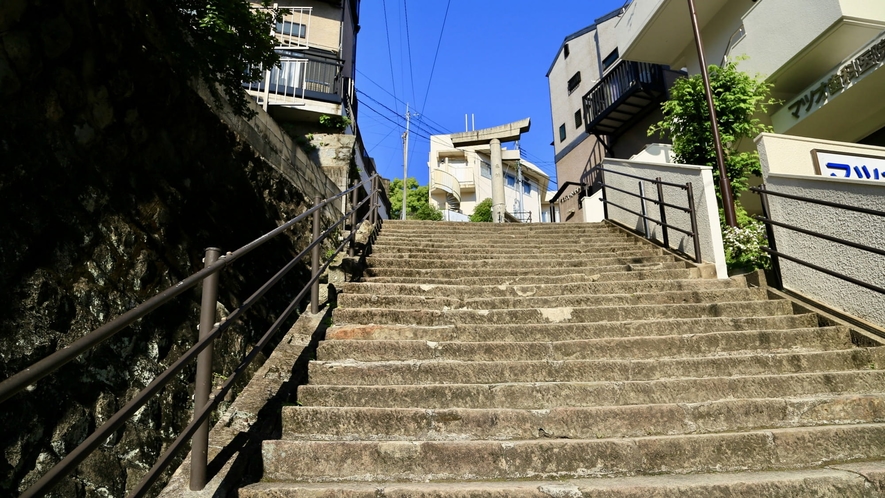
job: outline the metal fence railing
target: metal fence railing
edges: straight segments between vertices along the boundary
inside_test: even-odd
[[[339,194],[324,200],[317,197],[313,206],[305,212],[241,248],[223,255],[218,248],[206,249],[204,268],[63,348],[0,383],[0,403],[7,402],[17,394],[76,358],[96,347],[141,318],[156,310],[176,297],[202,283],[203,288],[199,338],[197,342],[80,444],[20,496],[25,497],[43,496],[106,440],[190,363],[196,359],[197,367],[193,420],[178,436],[130,494],[130,498],[143,496],[161,473],[192,439],[192,454],[190,484],[191,490],[202,490],[206,484],[209,417],[233,386],[245,373],[252,362],[271,341],[287,319],[296,312],[309,291],[311,313],[319,312],[319,279],[336,255],[349,245],[349,254],[354,254],[353,243],[357,228],[363,221],[369,220],[377,229],[380,180],[378,174]],[[212,381],[211,351],[213,341],[234,324],[274,286],[301,263],[310,254],[311,278],[217,391],[210,396]],[[215,323],[216,303],[220,272],[252,251],[308,219],[313,219],[312,239],[309,245],[250,296],[222,322]],[[340,199],[350,197],[350,209],[321,233],[320,212]],[[344,227],[348,221],[351,228],[349,233],[321,265],[320,245]],[[371,208],[359,221],[357,213],[367,202]],[[357,192],[363,187],[371,194],[358,202]]]
[[[765,185],[749,189],[759,195],[762,201],[763,215],[758,219],[766,225],[768,241],[768,246],[762,249],[770,255],[776,288],[783,290],[783,281],[780,262],[781,258],[878,293],[885,294],[885,287],[847,275],[831,268],[827,268],[803,259],[801,255],[783,253],[778,250],[774,227],[778,227],[826,241],[845,247],[851,247],[874,255],[885,256],[885,249],[874,247],[818,232],[776,220],[772,219],[768,196],[773,196],[816,205],[869,215],[885,220],[885,212],[872,209],[816,199],[768,190]]]

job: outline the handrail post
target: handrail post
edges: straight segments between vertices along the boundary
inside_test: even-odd
[[[311,275],[314,280],[311,286],[311,296],[310,309],[312,314],[317,314],[319,311],[319,281],[318,277],[320,262],[320,244],[316,244],[311,251]],[[320,209],[316,209],[313,214],[312,229],[312,242],[316,242],[320,236]],[[319,205],[322,199],[318,194],[314,200],[314,206]]]
[[[651,236],[648,223],[647,211],[646,207],[645,198],[645,191],[643,182],[639,180],[640,209],[642,220],[644,230],[646,239],[651,239]]]
[[[662,225],[662,231],[663,243],[666,248],[669,248],[669,243],[668,230],[666,216],[666,212],[664,204],[663,186],[661,177],[657,177],[655,181],[657,188],[658,199],[660,211],[660,218]]]
[[[783,290],[783,284],[778,255],[773,254],[769,254],[771,261],[771,267],[774,279],[775,289]],[[766,185],[762,183],[759,187],[758,195],[760,196],[763,215],[767,220],[772,220],[770,208],[768,200]],[[774,226],[770,223],[765,223],[769,249],[776,252],[777,248],[774,232]]]
[[[199,491],[205,488],[207,480],[209,421],[205,420],[192,437],[191,470],[189,487],[191,491]],[[208,403],[212,385],[212,344],[199,353],[197,360],[197,369],[195,379],[194,404],[194,419],[200,410]],[[211,274],[203,280],[199,336],[201,338],[206,337],[213,329],[215,324],[218,290],[219,272]],[[221,252],[219,248],[212,247],[205,249],[204,267],[208,267],[217,261]]]
[[[356,207],[358,203],[358,187],[357,189],[358,182],[355,180],[353,183],[353,189],[351,193],[351,204],[350,208],[351,210],[350,221],[351,233],[353,233],[357,230],[356,223],[357,215],[356,211]],[[353,257],[355,253],[354,244],[354,240],[352,237],[348,250],[348,256]]]
[[[371,221],[374,228],[377,225],[378,217],[378,195],[377,191],[378,187],[377,184],[378,175],[373,175],[371,183],[371,194],[370,192],[371,199],[370,203],[371,215]]]
[[[690,212],[690,216],[693,242],[694,242],[695,260],[699,265],[702,262],[698,227],[693,191],[692,182],[686,183],[688,207]]]

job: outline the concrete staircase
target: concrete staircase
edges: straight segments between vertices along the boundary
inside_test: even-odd
[[[264,481],[241,489],[239,497],[538,497],[885,496],[885,349],[853,347],[847,327],[821,326],[816,314],[795,314],[790,301],[769,299],[765,289],[750,288],[741,276],[728,280],[700,279],[696,268],[650,244],[607,225],[495,225],[385,221],[364,282],[344,284],[331,328],[309,368],[309,384],[298,388],[299,405],[283,409],[283,437],[263,444]]]

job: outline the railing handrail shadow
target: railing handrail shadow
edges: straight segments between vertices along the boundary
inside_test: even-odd
[[[4,380],[0,385],[0,404],[107,340],[133,323],[202,282],[203,290],[199,340],[147,386],[23,493],[22,497],[42,496],[74,469],[167,384],[198,355],[194,417],[131,493],[130,498],[143,496],[176,455],[193,438],[190,490],[202,490],[206,484],[208,433],[208,419],[210,415],[284,323],[299,308],[309,289],[311,314],[319,311],[319,279],[337,255],[349,245],[348,254],[354,255],[353,243],[359,226],[369,220],[377,231],[380,178],[377,174],[326,200],[317,197],[313,206],[300,215],[237,250],[221,255],[218,248],[207,248],[204,268],[89,333],[73,343]],[[303,260],[307,254],[311,255],[312,277],[216,392],[210,397],[212,375],[211,360],[211,344]],[[310,244],[266,282],[226,318],[216,325],[215,316],[218,277],[221,271],[252,251],[309,218],[313,219],[313,237]],[[350,210],[320,233],[320,212],[333,202],[350,195]],[[335,252],[320,266],[320,245],[343,224],[350,221],[350,234],[336,247]],[[370,194],[357,203],[358,189],[367,185]],[[358,221],[356,212],[368,202],[370,206],[368,212]]]
[[[756,218],[766,225],[767,236],[769,245],[761,249],[771,256],[772,269],[775,281],[775,287],[780,290],[784,290],[779,258],[781,258],[881,294],[885,294],[885,288],[806,261],[799,257],[778,251],[774,230],[775,226],[831,242],[879,255],[885,257],[885,250],[817,232],[772,219],[768,196],[773,196],[855,212],[876,216],[885,219],[885,212],[877,210],[779,192],[768,190],[764,184],[758,187],[753,187],[749,190],[759,195],[762,201],[763,215]]]

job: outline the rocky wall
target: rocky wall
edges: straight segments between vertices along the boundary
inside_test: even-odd
[[[303,211],[314,193],[304,193],[218,118],[200,96],[153,52],[146,33],[132,27],[126,2],[71,0],[3,0],[0,4],[0,380],[19,371],[199,269],[205,246],[234,250]],[[57,372],[0,406],[0,496],[17,496],[195,342],[199,317],[199,290],[193,290]],[[192,367],[108,440],[49,496],[67,497],[121,497],[138,482],[164,448],[191,418]],[[239,261],[222,275],[219,312],[234,310],[270,275],[307,244],[306,225]],[[305,281],[306,269],[301,267],[215,346],[215,372],[220,381]]]

